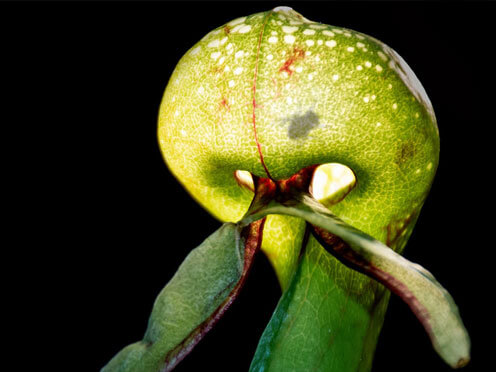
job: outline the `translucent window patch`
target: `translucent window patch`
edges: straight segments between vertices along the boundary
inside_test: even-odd
[[[241,170],[236,170],[234,174],[236,180],[240,186],[253,192],[254,192],[254,184],[252,175],[250,172]]]
[[[337,163],[330,163],[326,164],[322,164],[315,169],[310,186],[310,192],[314,198],[327,207],[334,205],[343,200],[356,185],[356,177],[352,170],[347,166]]]

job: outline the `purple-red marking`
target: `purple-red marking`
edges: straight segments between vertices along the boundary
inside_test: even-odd
[[[224,314],[237,297],[246,280],[248,274],[252,265],[254,257],[260,248],[262,240],[263,229],[265,221],[265,218],[254,222],[244,228],[241,233],[241,236],[244,240],[244,265],[242,273],[239,280],[226,299],[217,309],[214,313],[195,329],[182,343],[177,346],[167,354],[164,361],[165,363],[161,371],[167,372],[172,370],[179,362],[185,358],[198,343],[211,329]]]
[[[294,70],[290,68],[296,61],[304,58],[305,54],[304,50],[300,49],[297,47],[295,47],[291,56],[285,61],[283,65],[279,70],[279,72],[286,72],[290,75],[292,75],[293,71]]]
[[[257,53],[256,58],[254,75],[252,89],[253,94],[252,97],[252,118],[254,137],[257,147],[261,163],[268,177],[272,180],[272,177],[265,163],[260,143],[258,137],[256,127],[256,109],[257,105],[256,100],[256,85],[258,72],[259,58],[261,44],[263,35],[270,13],[269,14],[265,20],[260,33],[257,48]]]

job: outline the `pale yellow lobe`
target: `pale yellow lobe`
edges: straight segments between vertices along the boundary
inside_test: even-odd
[[[238,170],[235,172],[235,176],[239,184],[248,189],[249,190],[254,191],[254,184],[252,175],[249,171]]]
[[[315,171],[311,182],[310,191],[315,198],[325,206],[329,207],[335,204],[344,198],[355,186],[356,182],[356,178],[352,170],[348,167],[342,164],[336,163],[329,163],[318,166]]]
[[[299,254],[304,237],[306,224],[304,220],[294,217],[279,215],[268,215],[264,226],[263,239],[263,251],[269,259],[277,275],[283,291],[288,287],[293,273],[297,266]]]

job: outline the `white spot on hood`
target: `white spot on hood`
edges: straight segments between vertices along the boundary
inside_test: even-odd
[[[385,45],[383,47],[384,52],[391,58],[392,63],[390,67],[397,72],[400,77],[418,101],[422,103],[428,112],[431,119],[435,124],[437,129],[437,124],[434,111],[430,100],[425,90],[413,71],[399,54],[397,53],[391,48]]]
[[[298,30],[298,27],[294,26],[282,26],[282,29],[284,33],[288,33],[289,34],[293,33]]]

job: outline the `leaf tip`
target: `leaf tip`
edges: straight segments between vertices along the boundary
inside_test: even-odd
[[[454,366],[453,364],[453,368],[456,369],[464,367],[469,363],[470,359],[470,358],[468,355],[467,357],[463,357],[458,360]]]

